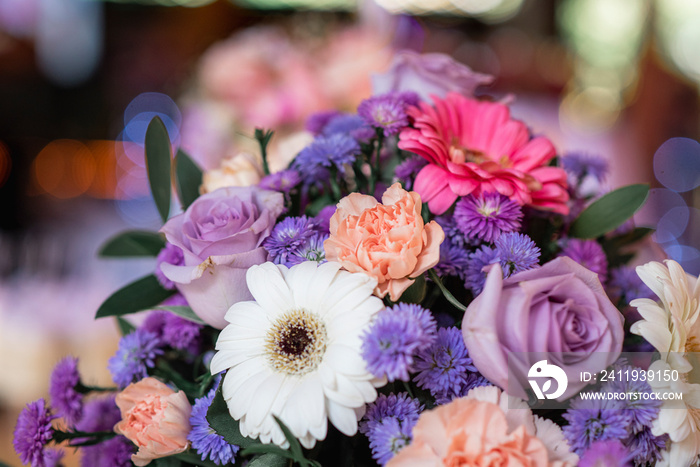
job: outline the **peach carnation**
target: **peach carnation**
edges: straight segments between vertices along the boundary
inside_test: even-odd
[[[183,391],[175,392],[167,386],[154,378],[148,377],[131,384],[116,396],[116,404],[121,412],[122,420],[114,427],[114,431],[118,434],[124,435],[138,447],[138,452],[132,455],[131,461],[137,466],[145,466],[155,459],[172,455],[185,451],[188,447],[187,436],[190,430],[189,418],[191,411],[191,407],[186,396]]]
[[[410,107],[407,112],[414,122],[414,127],[403,130],[400,135],[399,148],[418,154],[429,162],[417,175],[414,186],[434,214],[443,214],[461,196],[472,194],[476,196],[486,192],[499,192],[517,203],[564,214],[569,212],[566,174],[562,168],[549,166],[549,162],[555,155],[555,149],[548,139],[540,136],[531,138],[526,125],[516,120],[511,119],[508,107],[502,104],[471,99],[456,93],[449,93],[445,99],[434,97],[434,108],[422,101],[418,107]]]
[[[330,237],[323,243],[327,260],[340,262],[344,268],[351,272],[364,272],[379,281],[374,293],[381,298],[388,293],[392,301],[397,301],[403,292],[413,283],[415,278],[437,264],[439,260],[439,248],[444,238],[444,231],[434,220],[425,225],[421,216],[421,198],[417,193],[405,191],[397,182],[386,190],[380,203],[372,196],[353,193],[340,200],[330,222]]]
[[[413,430],[413,441],[388,462],[387,467],[430,466],[471,466],[476,467],[501,465],[508,466],[548,467],[549,463],[547,448],[539,439],[529,433],[523,424],[511,430],[502,408],[494,403],[475,399],[462,398],[422,413]]]

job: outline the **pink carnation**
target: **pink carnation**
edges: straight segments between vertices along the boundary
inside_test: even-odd
[[[545,137],[531,138],[526,126],[521,122],[511,119],[508,107],[502,104],[471,99],[455,93],[449,93],[445,99],[433,97],[435,107],[422,102],[417,106],[407,110],[414,123],[414,127],[403,130],[400,135],[399,148],[423,156],[429,163],[416,177],[414,188],[429,205],[430,210],[436,214],[442,214],[461,196],[472,194],[476,196],[488,192],[498,192],[518,203],[565,214],[569,213],[566,174],[562,168],[547,166],[556,153],[552,143]]]

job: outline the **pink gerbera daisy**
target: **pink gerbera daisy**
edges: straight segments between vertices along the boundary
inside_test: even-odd
[[[508,107],[502,104],[471,99],[456,93],[451,93],[444,99],[434,97],[434,108],[422,101],[418,107],[411,107],[406,111],[414,121],[413,128],[404,129],[400,134],[399,148],[420,155],[430,163],[417,174],[414,188],[429,205],[431,212],[442,215],[461,196],[472,194],[476,196],[489,192],[499,192],[521,205],[527,205],[564,214],[569,213],[566,174],[562,168],[548,166],[549,161],[555,156],[555,150],[548,138],[540,137],[531,138],[526,126],[522,122],[511,119]]]

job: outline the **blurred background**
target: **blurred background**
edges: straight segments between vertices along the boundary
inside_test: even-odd
[[[95,254],[104,240],[124,229],[159,229],[160,219],[149,195],[143,156],[143,141],[147,124],[155,114],[164,119],[174,145],[181,145],[205,168],[217,167],[221,159],[247,148],[255,125],[279,129],[273,144],[282,164],[304,145],[303,120],[315,111],[339,108],[352,111],[371,91],[370,74],[385,71],[397,49],[446,53],[477,71],[495,76],[495,82],[480,93],[512,101],[513,114],[553,140],[560,153],[583,152],[604,157],[610,164],[608,188],[636,182],[651,183],[649,203],[636,215],[636,224],[657,228],[654,239],[666,255],[680,262],[689,273],[700,274],[700,112],[698,94],[700,79],[700,3],[681,0],[275,0],[0,0],[0,462],[20,466],[11,444],[14,420],[25,403],[46,395],[50,370],[63,355],[77,355],[86,383],[111,384],[105,361],[116,351],[118,336],[113,320],[92,320],[100,303],[116,289],[153,269],[153,260],[99,260]],[[67,465],[79,463],[68,451]]]

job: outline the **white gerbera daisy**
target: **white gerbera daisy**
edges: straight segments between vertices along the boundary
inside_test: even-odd
[[[285,447],[289,444],[272,416],[277,415],[307,449],[327,436],[327,419],[342,433],[351,436],[357,432],[357,422],[364,413],[365,405],[378,397],[375,388],[386,383],[370,374],[361,355],[361,336],[373,318],[383,307],[383,302],[372,294],[377,281],[363,273],[352,273],[340,270],[340,263],[330,262],[319,265],[314,262],[305,262],[290,268],[270,263],[250,267],[246,277],[248,287],[255,300],[235,303],[224,317],[229,323],[220,334],[216,346],[217,352],[211,363],[212,375],[228,369],[223,382],[222,392],[232,417],[240,421],[239,427],[242,435]]]

